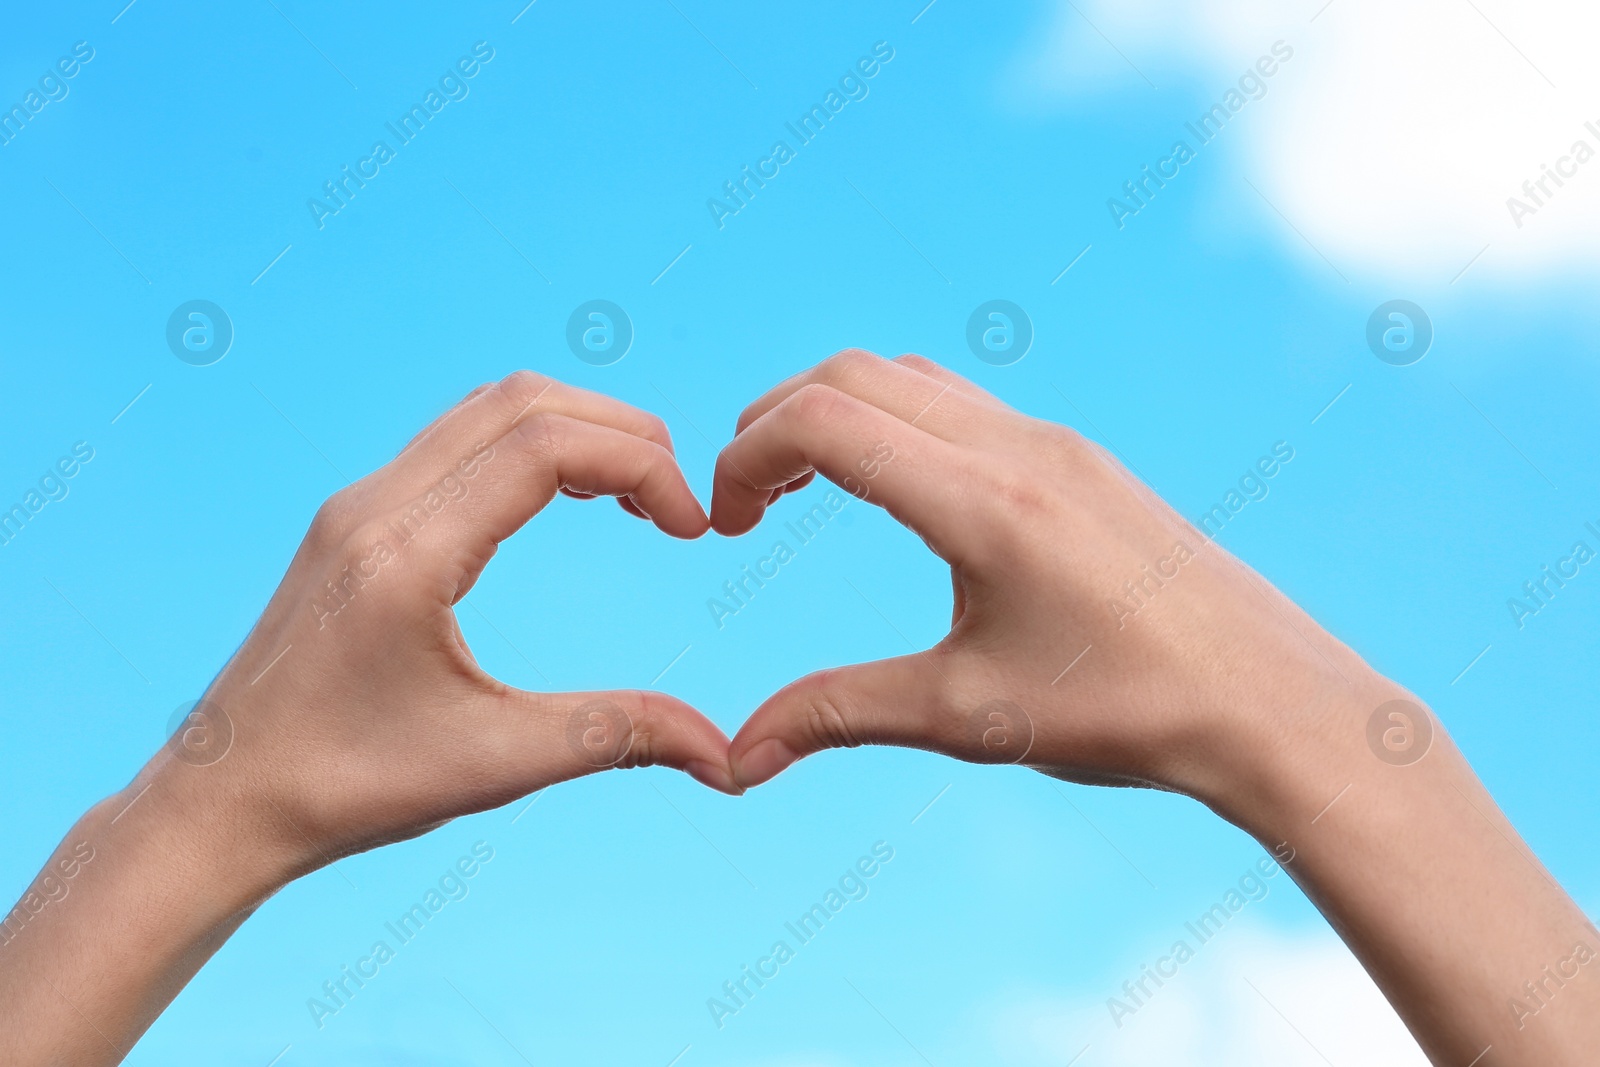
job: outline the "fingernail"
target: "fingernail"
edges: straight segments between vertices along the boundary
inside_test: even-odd
[[[742,795],[744,789],[735,782],[730,772],[723,768],[702,760],[691,760],[685,764],[685,771],[696,780],[712,789],[732,795]]]
[[[735,779],[746,789],[766,782],[794,763],[800,757],[781,739],[773,738],[762,742],[753,747],[745,757],[736,764]]]

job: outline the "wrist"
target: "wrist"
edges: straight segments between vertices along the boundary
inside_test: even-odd
[[[269,800],[240,764],[229,766],[226,758],[214,763],[198,762],[178,744],[168,743],[126,789],[102,802],[92,814],[100,819],[100,830],[120,849],[145,857],[204,899],[205,911],[223,915],[255,907],[290,881],[317,866],[304,858],[305,842],[292,840],[293,830],[274,814]]]
[[[1304,708],[1261,717],[1233,738],[1242,763],[1230,787],[1202,799],[1271,851],[1346,942],[1435,1062],[1470,1063],[1492,1045],[1500,1063],[1567,1063],[1581,1032],[1600,1040],[1600,995],[1591,981],[1563,990],[1562,1016],[1540,1016],[1540,1027],[1525,1023],[1545,1005],[1533,985],[1548,968],[1592,952],[1594,928],[1527,848],[1431,712],[1405,690],[1365,668],[1359,673],[1347,669],[1337,685],[1324,687]]]
[[[184,984],[279,883],[270,866],[248,853],[243,825],[214,802],[196,808],[200,795],[157,758],[129,787],[93,806],[69,831],[0,930],[0,1008],[19,1025],[0,1028],[0,1062],[116,1064]]]
[[[1301,836],[1352,793],[1435,787],[1429,757],[1435,765],[1441,761],[1435,748],[1450,745],[1430,711],[1402,687],[1358,662],[1300,685],[1281,687],[1252,710],[1233,715],[1219,745],[1218,772],[1192,794],[1223,817],[1271,847]]]

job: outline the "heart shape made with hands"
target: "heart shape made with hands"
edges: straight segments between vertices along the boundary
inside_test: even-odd
[[[882,504],[938,550],[951,536],[927,523],[925,481],[949,479],[930,465],[953,457],[928,455],[929,447],[964,443],[974,414],[1017,416],[995,398],[934,362],[909,354],[893,361],[851,349],[781,383],[743,409],[732,440],[718,456],[709,518],[687,489],[663,422],[612,400],[549,381],[510,379],[497,388],[527,395],[518,429],[538,440],[541,453],[559,456],[561,493],[581,498],[614,494],[625,509],[677,537],[748,532],[780,497],[808,486],[818,473],[857,499]],[[892,672],[886,681],[912,701],[919,691],[894,674],[917,676],[924,690],[949,688],[949,680],[928,652],[913,657],[833,671],[788,685],[746,722],[728,749],[728,771],[736,791],[769,779],[801,755],[818,749],[878,740],[875,722],[858,723],[860,702],[848,686],[876,671]],[[950,708],[940,704],[941,720],[956,712],[960,728],[947,737],[948,723],[910,722],[881,740],[948,752],[981,762],[1021,762],[1034,744],[1034,724],[1020,704],[999,694],[981,693]],[[656,730],[643,730],[616,699],[596,698],[574,708],[566,724],[566,743],[589,769],[655,761],[655,753],[637,746],[654,739]],[[667,451],[639,457],[632,442],[572,425],[573,417],[642,437]],[[699,765],[689,770],[708,784],[726,785]],[[766,737],[763,733],[782,718],[790,727]],[[958,601],[957,624],[965,603]]]
[[[1493,860],[1516,836],[1429,713],[1177,514],[1102,449],[1063,427],[1022,416],[968,381],[918,356],[887,360],[852,350],[782,383],[746,409],[718,461],[709,516],[687,487],[662,421],[614,400],[525,373],[478,389],[412,441],[395,460],[325,503],[256,627],[201,700],[202,710],[119,796],[81,821],[147,888],[121,899],[81,882],[105,924],[129,926],[116,967],[104,967],[102,938],[74,991],[100,998],[92,1015],[55,988],[66,1030],[93,1016],[133,1040],[237,924],[289,881],[350,854],[403,839],[603,767],[668,764],[730,794],[763,783],[810,752],[869,743],[923,748],[973,762],[1019,764],[1077,782],[1151,786],[1193,796],[1274,848],[1420,1035],[1423,1026],[1472,1015],[1501,988],[1497,978],[1443,1000],[1416,995],[1482,969],[1486,950],[1509,962],[1494,973],[1525,973],[1528,937],[1555,944],[1586,919],[1560,891],[1539,900],[1541,870]],[[925,652],[822,671],[792,682],[760,705],[731,740],[692,707],[658,692],[530,693],[485,674],[466,645],[454,612],[500,544],[560,493],[610,497],[674,537],[751,531],[772,503],[818,474],[889,511],[952,568],[951,632]],[[1283,835],[1317,822],[1356,780],[1363,785],[1302,857]],[[1370,875],[1387,869],[1408,880],[1415,906],[1395,912],[1393,886]],[[1418,824],[1451,847],[1418,861]],[[1496,944],[1508,900],[1529,920]],[[1134,606],[1106,611],[1108,592],[1121,588]],[[100,972],[134,977],[106,993]],[[1405,964],[1429,958],[1435,982]],[[1465,1060],[1483,1036],[1448,1050]],[[1440,934],[1439,915],[1468,916]],[[1326,780],[1348,783],[1329,802]]]
[[[1167,505],[1105,449],[1062,425],[1025,416],[966,379],[916,354],[889,359],[850,349],[781,383],[746,408],[716,464],[710,528],[730,537],[753,529],[776,498],[820,474],[853,495],[882,507],[950,566],[954,606],[949,633],[930,648],[907,655],[824,670],[789,683],[751,713],[729,745],[729,765],[739,787],[758,786],[805,756],[827,748],[882,744],[925,749],[973,763],[1018,763],[1060,778],[1087,784],[1145,786],[1207,797],[1254,772],[1236,739],[1284,704],[1301,708],[1344,691],[1364,667],[1359,658]]]
[[[897,457],[894,437],[926,437],[915,424],[949,393],[992,406],[1000,403],[964,379],[921,357],[905,356],[893,361],[851,350],[777,386],[748,407],[737,422],[735,441],[719,455],[709,528],[731,536],[748,532],[781,497],[810,485],[819,470],[841,490],[860,500],[886,503],[898,517],[908,512],[874,496],[874,486]],[[753,715],[730,744],[729,767],[737,790],[768,780],[803,755],[820,748],[850,746],[875,739],[869,734],[858,737],[851,711],[833,698],[841,672],[833,670],[789,685]],[[1014,700],[998,697],[980,700],[959,714],[960,728],[952,738],[923,728],[887,741],[949,752],[979,763],[1021,763],[1034,742],[1034,721]],[[594,770],[623,765],[636,736],[629,714],[611,700],[593,700],[574,710],[567,726],[567,744]],[[862,392],[860,379],[885,377],[918,406],[897,413],[855,399],[850,389]],[[640,519],[653,519],[656,504],[630,492],[617,498],[622,507]],[[925,653],[889,668],[910,669],[949,684]],[[861,415],[876,416],[882,436],[868,442],[859,435]],[[594,484],[562,484],[562,493],[583,499],[599,495]],[[785,718],[804,734],[797,739],[770,730]],[[838,407],[854,402],[853,419],[840,419]],[[867,664],[846,670],[859,677],[879,665]],[[662,528],[680,536],[690,531],[688,524]]]
[[[1197,532],[1103,450],[1065,427],[1023,416],[967,380],[918,355],[886,359],[852,349],[779,384],[747,407],[716,464],[709,516],[687,485],[663,420],[617,400],[524,371],[477,389],[414,438],[392,462],[327,500],[257,627],[206,696],[238,723],[232,761],[254,780],[274,782],[273,809],[324,856],[372,847],[606,767],[669,765],[720,791],[738,795],[820,749],[880,744],[927,749],[974,763],[1020,763],[1070,780],[1197,791],[1212,768],[1236,759],[1196,717],[1235,700],[1226,671],[1196,678],[1192,663],[1236,663],[1241,640],[1288,663],[1306,659],[1305,639],[1281,621],[1293,604],[1238,580],[1242,567]],[[547,694],[514,689],[483,672],[468,648],[454,613],[498,548],[557,495],[608,497],[675,538],[748,533],[775,501],[821,474],[845,492],[883,508],[951,566],[953,606],[950,634],[923,652],[816,672],[782,687],[751,714],[731,740],[698,710],[667,694],[629,690]],[[1129,577],[1162,599],[1133,625],[1105,612],[1105,593]],[[1324,657],[1347,654],[1330,637]]]

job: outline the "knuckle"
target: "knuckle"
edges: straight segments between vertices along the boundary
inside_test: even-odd
[[[796,421],[803,423],[828,423],[839,415],[841,407],[846,401],[846,395],[829,385],[811,383],[796,391],[784,404],[787,414]]]
[[[799,725],[805,739],[816,749],[852,748],[859,747],[864,741],[853,726],[850,717],[842,703],[822,685],[812,687],[806,694]]]
[[[1067,471],[1069,477],[1086,484],[1115,484],[1124,474],[1124,465],[1109,448],[1080,434],[1069,427],[1046,425],[1049,451],[1058,466]]]
[[[670,431],[664,419],[652,413],[643,413],[645,432],[641,435],[670,452],[672,448],[672,441]]]
[[[401,557],[388,524],[376,521],[368,521],[356,525],[347,531],[329,553],[322,587],[318,594],[319,618],[327,614],[338,615],[351,606],[377,603],[394,607],[402,584],[393,580],[396,573],[404,569],[396,566]]]
[[[744,473],[732,455],[733,450],[731,444],[719,451],[715,464],[715,483],[719,488],[725,484],[753,490],[759,488],[753,479]]]
[[[1035,424],[1033,435],[1044,453],[1054,460],[1075,463],[1093,455],[1098,446],[1068,426],[1040,421]]]
[[[1084,439],[1082,443],[1082,449],[1080,453],[1097,471],[1107,473],[1119,471],[1122,467],[1121,462],[1109,448],[1099,443]]]
[[[656,766],[661,761],[660,745],[649,728],[635,723],[625,742],[626,747],[618,758],[610,766],[617,769],[631,769]]]
[[[353,529],[344,540],[338,559],[342,566],[342,574],[355,576],[361,582],[372,582],[378,575],[379,571],[398,559],[398,553],[387,524],[380,522],[365,522]]]
[[[655,730],[663,702],[660,694],[639,690],[630,690],[616,695],[618,704],[627,718],[627,737],[618,739],[617,745],[622,752],[613,766],[624,769],[657,766],[664,756],[662,743]]]
[[[1019,429],[1019,439],[1028,456],[1035,457],[1038,470],[1051,472],[1056,477],[1079,478],[1100,466],[1106,453],[1103,448],[1071,427],[1045,420],[1024,419]]]
[[[640,741],[645,732],[639,726],[641,703],[636,692],[625,691],[585,695],[580,704],[569,704],[569,697],[546,696],[539,699],[542,715],[564,733],[569,753],[587,771],[650,765],[656,758],[656,746],[650,740]]]
[[[639,453],[640,459],[639,467],[646,473],[646,477],[652,479],[677,466],[676,460],[670,449],[656,442],[646,442]]]
[[[563,420],[556,416],[540,413],[524,420],[514,430],[516,443],[537,460],[553,465],[559,458],[564,448],[565,434],[563,428]]]
[[[346,555],[369,555],[388,547],[390,543],[390,529],[388,524],[381,520],[363,520],[350,529],[343,541]]]
[[[943,369],[932,360],[919,354],[906,353],[895,357],[893,362],[921,371],[932,369]]]
[[[496,384],[497,391],[504,399],[507,407],[518,413],[530,407],[554,384],[552,379],[532,371],[524,369],[513,372]]]
[[[315,548],[326,550],[341,545],[358,523],[358,512],[352,486],[332,494],[318,509],[312,521],[308,534],[308,539]]]
[[[833,383],[857,381],[869,374],[879,365],[884,362],[879,356],[858,348],[847,348],[826,359],[818,368],[818,380]]]

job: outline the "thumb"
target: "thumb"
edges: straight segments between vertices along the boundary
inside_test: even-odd
[[[744,791],[735,782],[728,759],[727,735],[701,713],[681,700],[658,692],[630,690],[545,694],[509,689],[505,698],[512,704],[510,750],[520,754],[520,774],[533,788],[607,769],[661,765],[682,770],[710,788],[736,795]]]
[[[795,681],[766,700],[743,725],[730,745],[729,756],[735,781],[745,789],[767,781],[801,758],[821,750],[867,744],[897,745],[953,753],[959,749],[959,717],[953,713],[953,687],[940,670],[934,651],[821,671]]]

